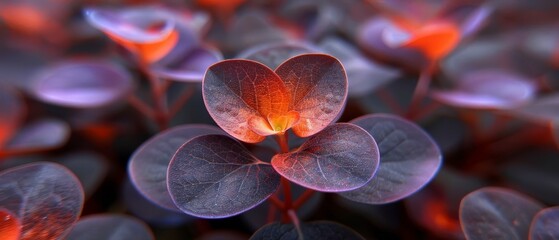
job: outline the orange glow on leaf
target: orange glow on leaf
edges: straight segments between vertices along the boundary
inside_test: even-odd
[[[447,55],[451,51],[453,50],[460,40],[460,31],[458,27],[450,23],[436,22],[438,23],[432,23],[411,33],[412,35],[408,41],[401,46],[417,49],[425,54],[430,60],[437,60]]]
[[[143,61],[147,63],[152,63],[162,58],[172,50],[178,42],[179,36],[178,32],[174,29],[168,36],[159,41],[147,43],[138,43],[130,41],[110,33],[106,32],[106,33],[111,39],[124,47],[130,51],[135,54]]]
[[[430,200],[426,205],[425,213],[425,217],[432,219],[434,224],[435,224],[434,228],[442,230],[445,232],[460,232],[461,230],[460,223],[459,225],[458,219],[452,218],[448,213],[446,209],[447,208],[445,203],[439,200]]]
[[[29,6],[21,5],[14,5],[10,6],[2,6],[0,9],[0,18],[2,18],[8,26],[19,31],[29,34],[36,34],[41,33],[53,28],[52,22],[49,21],[40,10]]]
[[[18,240],[20,236],[21,228],[21,224],[17,218],[12,214],[9,212],[5,210],[0,210],[0,236],[1,236],[3,240]]]
[[[259,116],[255,116],[249,119],[248,124],[250,129],[262,136],[266,136],[285,132],[298,122],[299,118],[299,113],[295,111],[290,111],[284,114],[270,113],[265,120],[265,118]]]

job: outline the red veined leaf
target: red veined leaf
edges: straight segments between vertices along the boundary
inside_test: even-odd
[[[21,239],[24,240],[47,239],[59,239],[64,237],[77,220],[81,212],[84,200],[84,194],[79,181],[69,170],[58,164],[42,162],[23,165],[0,172],[0,203],[0,207],[4,208],[15,214],[22,224]]]
[[[431,137],[418,126],[414,123],[399,117],[393,115],[383,114],[370,114],[355,119],[350,122],[365,129],[377,142],[381,157],[379,169],[374,178],[364,186],[355,190],[341,193],[342,196],[355,201],[372,204],[378,204],[396,201],[406,197],[412,194],[421,188],[431,180],[438,170],[442,161],[442,156],[438,147]]]
[[[210,134],[224,134],[221,130],[213,126],[198,124],[191,124],[174,127],[159,133],[142,144],[131,156],[128,165],[128,173],[132,182],[138,191],[149,200],[164,208],[177,211],[178,209],[170,197],[167,187],[167,169],[172,158],[175,153],[182,145],[195,137]]]
[[[530,240],[544,240],[559,239],[559,207],[551,207],[542,210],[536,214],[532,221],[530,228]]]
[[[153,234],[147,225],[139,220],[130,216],[118,214],[100,214],[98,215],[90,215],[79,220],[68,235],[66,239],[71,240],[88,240],[111,239],[124,239],[147,240],[153,240],[154,238]]]
[[[460,218],[461,224],[467,239],[508,239],[513,240],[528,239],[530,223],[538,211],[542,209],[542,205],[534,200],[518,192],[502,188],[494,187],[486,187],[477,190],[465,196],[462,200],[460,206]]]
[[[375,141],[366,131],[352,124],[344,123],[338,123],[328,127],[311,137],[296,150],[288,153],[278,154],[273,157],[271,163],[275,170],[287,179],[305,187],[324,192],[336,192],[352,190],[362,186],[368,182],[372,178],[376,171],[379,163],[379,154],[377,145]]]
[[[264,140],[264,136],[277,132],[284,132],[289,123],[298,121],[293,119],[297,114],[289,113],[289,106],[291,98],[287,88],[280,77],[263,64],[248,60],[226,60],[212,65],[207,71],[203,83],[203,98],[209,113],[219,126],[234,137],[244,142],[255,143]]]
[[[224,218],[242,213],[258,205],[276,191],[280,182],[280,177],[268,163],[258,160],[245,148],[238,142],[225,135],[206,135],[192,139],[180,147],[169,164],[167,179],[167,185],[172,199],[179,209],[188,214],[195,216],[207,218]]]
[[[348,91],[347,88],[348,83],[346,74],[343,66],[337,59],[329,55],[323,54],[302,54],[289,59],[280,65],[275,71],[284,83],[291,98],[289,110],[298,112],[300,117],[298,122],[293,126],[293,130],[296,135],[300,137],[305,137],[310,136],[320,131],[337,119],[338,115],[343,109],[345,105]]]

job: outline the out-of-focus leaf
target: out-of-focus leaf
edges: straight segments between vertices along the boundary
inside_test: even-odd
[[[9,169],[0,173],[0,208],[4,208],[15,214],[22,224],[21,239],[25,240],[38,239],[59,239],[64,237],[79,217],[81,212],[84,200],[84,194],[79,181],[69,170],[58,164],[42,162],[29,164]]]
[[[36,76],[30,90],[39,99],[48,103],[63,106],[81,108],[91,108],[103,106],[113,103],[121,99],[132,90],[132,83],[130,75],[122,69],[114,65],[107,62],[90,60],[81,60],[77,61],[69,61],[48,67]]]
[[[280,177],[269,164],[256,159],[250,152],[239,143],[227,136],[221,135],[205,135],[193,139],[182,145],[172,159],[168,169],[167,184],[171,197],[179,209],[188,214],[195,216],[207,218],[223,218],[238,214],[248,210],[259,204],[275,192],[279,185]]]
[[[79,220],[66,238],[69,240],[89,240],[112,239],[123,239],[146,240],[152,240],[155,238],[147,225],[139,220],[129,216],[118,214],[100,214],[98,215],[90,215]]]
[[[368,182],[374,175],[377,169],[379,162],[379,150],[375,141],[366,131],[354,125],[345,123],[339,123],[330,126],[315,135],[311,137],[295,151],[274,156],[271,163],[275,170],[287,179],[305,187],[319,191],[328,192],[336,192],[352,190],[362,186]]]
[[[68,140],[70,133],[70,128],[65,122],[55,119],[42,119],[31,123],[25,126],[12,138],[7,142],[2,151],[11,152],[33,152],[52,149],[62,146]]]
[[[335,58],[329,55],[323,54],[302,54],[289,59],[280,65],[275,71],[284,83],[292,99],[290,100],[289,110],[296,111],[299,115],[299,122],[293,126],[293,130],[296,135],[300,137],[308,137],[320,131],[337,119],[345,105],[348,92],[348,80],[343,65]]]
[[[210,125],[194,124],[189,125],[184,125],[175,127],[162,132],[154,136],[142,144],[132,155],[128,164],[128,173],[132,182],[141,194],[151,201],[167,209],[178,211],[168,192],[167,185],[167,170],[172,157],[181,145],[198,136],[210,134],[225,134],[219,129]]]
[[[170,12],[165,9],[154,6],[144,6],[142,7],[134,7],[121,9],[88,8],[84,11],[86,20],[92,25],[105,33],[112,39],[140,57],[143,61],[154,62],[162,58],[175,46],[178,41],[178,33],[175,28],[175,22]]]
[[[5,209],[0,207],[0,236],[2,236],[2,239],[7,240],[16,240],[20,239],[21,227],[22,227],[21,223],[17,217],[12,213],[9,211]]]
[[[511,112],[519,117],[535,121],[544,123],[555,122],[559,119],[559,94],[555,93],[550,94],[542,96],[528,104],[516,109]]]
[[[224,58],[219,51],[208,47],[198,46],[182,55],[181,59],[175,59],[174,61],[163,64],[158,64],[152,68],[155,74],[163,78],[175,81],[184,82],[199,82],[203,79],[206,69],[213,64]]]
[[[266,225],[257,231],[251,236],[250,240],[278,240],[303,239],[308,240],[331,239],[360,240],[365,239],[354,231],[343,225],[337,223],[325,221],[314,221],[316,222],[302,223],[299,230],[292,224],[288,224],[274,223]]]
[[[15,88],[0,83],[0,150],[6,141],[15,133],[26,110],[21,98],[21,97]]]
[[[412,122],[393,115],[383,114],[372,114],[360,117],[349,122],[365,129],[377,142],[380,153],[380,165],[375,177],[364,186],[352,191],[340,193],[342,196],[355,201],[372,204],[378,204],[396,201],[406,197],[412,194],[421,188],[431,180],[440,167],[442,160],[442,156],[438,147],[428,134]]]
[[[261,63],[267,66],[271,69],[275,69],[282,63],[288,59],[297,55],[315,52],[319,52],[316,48],[308,44],[300,42],[279,42],[275,43],[267,43],[259,45],[246,49],[237,55],[237,58],[247,59],[256,61]]]
[[[437,100],[450,105],[459,107],[499,109],[513,108],[529,102],[534,96],[537,90],[535,84],[530,80],[515,73],[501,70],[485,69],[471,72],[463,76],[454,90],[445,90],[433,91],[432,96]]]
[[[468,239],[508,239],[513,240],[528,239],[530,223],[536,213],[542,209],[542,205],[534,200],[520,193],[508,189],[493,187],[486,187],[475,191],[465,196],[462,201],[460,207],[460,221],[465,234]]]
[[[530,238],[528,239],[535,240],[552,240],[559,239],[559,207],[553,207],[544,209],[537,213],[532,221],[530,228]]]
[[[394,68],[390,68],[387,66],[383,66],[368,59],[356,48],[349,43],[339,38],[327,38],[318,45],[327,53],[331,54],[339,59],[342,63],[347,73],[348,81],[348,92],[350,97],[356,97],[368,94],[381,87],[389,82],[394,80],[400,76],[401,72]]]

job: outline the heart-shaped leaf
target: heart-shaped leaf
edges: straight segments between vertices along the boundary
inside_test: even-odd
[[[142,7],[135,7],[123,9],[115,9],[89,8],[84,11],[86,20],[92,25],[105,33],[116,42],[122,45],[132,52],[136,54],[143,60],[150,62],[157,61],[167,54],[178,42],[178,33],[175,29],[175,22],[170,12],[162,8],[151,6],[146,6]]]
[[[288,59],[297,55],[314,52],[317,52],[314,47],[310,46],[310,45],[298,42],[280,42],[278,43],[267,43],[259,45],[249,48],[238,54],[238,58],[253,60],[262,63],[272,69],[276,69],[279,65]]]
[[[155,203],[165,208],[177,211],[178,210],[171,198],[167,189],[167,169],[172,158],[175,153],[183,144],[197,136],[212,134],[225,134],[219,129],[210,125],[194,124],[175,127],[162,132],[154,136],[145,142],[133,153],[128,164],[128,171],[131,181],[141,194]]]
[[[559,239],[559,207],[550,207],[552,208],[547,208],[540,211],[536,215],[532,221],[530,229],[530,238],[528,239],[535,240],[548,240]]]
[[[308,137],[320,131],[333,122],[344,108],[348,91],[347,89],[348,83],[347,77],[343,66],[337,59],[329,55],[323,54],[302,54],[289,59],[280,65],[275,71],[285,84],[292,99],[288,109],[299,113],[299,122],[293,126],[293,130],[296,135],[300,137]]]
[[[256,159],[251,153],[238,142],[225,135],[205,135],[193,139],[181,146],[173,157],[168,169],[167,180],[168,187],[171,197],[180,210],[190,215],[207,218],[223,218],[238,214],[248,210],[259,204],[276,191],[280,182],[280,177],[269,164]]]
[[[0,208],[0,236],[2,236],[2,239],[7,240],[16,240],[20,239],[21,227],[21,223],[17,217],[12,213],[4,208]]]
[[[412,122],[393,115],[383,114],[371,114],[352,120],[351,123],[361,127],[371,134],[377,142],[381,157],[379,169],[374,178],[361,188],[348,192],[340,193],[342,196],[355,201],[372,204],[378,204],[396,201],[406,197],[412,194],[429,182],[438,170],[441,164],[441,152],[436,144],[426,132]]]
[[[368,182],[372,178],[376,171],[379,163],[379,153],[377,145],[374,139],[364,130],[354,125],[345,123],[339,123],[327,127],[322,131],[314,135],[296,150],[288,153],[278,154],[272,158],[272,165],[276,171],[286,178],[298,184],[318,191],[329,192],[335,192],[352,190],[362,186]]]
[[[130,75],[125,71],[114,65],[107,62],[88,60],[70,61],[49,67],[45,69],[35,77],[31,87],[31,91],[36,97],[45,102],[62,106],[81,108],[91,108],[103,106],[113,103],[125,96],[132,88],[132,83]]]
[[[139,220],[129,216],[117,214],[101,214],[99,215],[90,215],[79,220],[68,235],[66,239],[71,240],[88,240],[111,239],[124,239],[147,240],[152,240],[155,238],[147,225]]]
[[[513,240],[528,239],[530,223],[538,211],[542,209],[542,205],[534,200],[524,195],[514,191],[502,188],[492,187],[486,187],[477,190],[465,196],[462,200],[460,206],[460,218],[461,224],[467,239],[508,239]]]
[[[260,130],[263,132],[267,130],[271,131],[271,126],[263,125],[254,125],[249,123],[249,119],[254,119],[254,122],[270,122],[266,118],[271,114],[283,115],[287,113],[291,98],[285,85],[280,77],[263,64],[247,60],[226,60],[212,65],[207,71],[203,83],[203,93],[204,101],[209,112],[212,117],[221,128],[234,137],[243,141],[251,143],[255,143],[264,140],[264,136],[258,134],[256,131]]]
[[[25,107],[22,100],[20,95],[16,91],[16,89],[7,85],[0,84],[0,150],[4,144],[15,132],[25,112]]]
[[[13,168],[0,172],[0,208],[4,208],[15,214],[22,224],[21,239],[59,239],[64,237],[78,218],[81,212],[84,200],[84,195],[79,180],[68,170],[64,167],[60,165],[52,163],[43,162],[29,164]]]
[[[536,93],[536,87],[534,83],[528,79],[512,72],[488,69],[471,72],[462,77],[455,90],[441,91],[437,91],[433,92],[433,98],[450,105],[460,107],[500,109],[512,108],[517,107],[531,100]]]
[[[299,229],[293,224],[288,224],[274,223],[266,225],[257,231],[251,236],[250,240],[279,240],[296,239],[303,240],[335,239],[358,240],[363,240],[365,239],[353,230],[343,225],[337,223],[326,221],[314,221],[316,222],[302,223]]]

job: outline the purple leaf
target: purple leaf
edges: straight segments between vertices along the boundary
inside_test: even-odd
[[[38,120],[27,125],[18,132],[5,146],[4,152],[23,152],[48,150],[62,146],[68,139],[70,134],[70,128],[65,122],[54,119],[41,119],[43,120]]]
[[[348,82],[345,70],[340,61],[330,55],[322,54],[302,54],[289,59],[280,65],[275,71],[284,83],[288,90],[292,99],[290,103],[289,109],[298,112],[300,116],[298,123],[293,126],[293,132],[300,137],[308,137],[320,131],[333,122],[338,119],[345,105],[348,92]]]
[[[288,224],[274,223],[266,225],[257,231],[251,236],[250,240],[277,240],[300,239],[312,240],[327,239],[363,240],[363,237],[353,230],[343,225],[337,223],[326,221],[317,221],[313,222],[300,224],[300,230],[292,224]]]
[[[374,178],[361,188],[348,192],[340,193],[342,196],[354,201],[372,204],[381,204],[396,201],[406,197],[412,194],[421,188],[430,181],[438,170],[441,164],[441,152],[430,136],[414,123],[393,115],[383,114],[371,114],[355,119],[349,122],[361,127],[371,134],[377,142],[381,157],[379,169]]]
[[[132,88],[132,83],[130,75],[125,71],[114,65],[106,62],[87,60],[80,61],[70,61],[46,68],[39,74],[35,78],[30,90],[36,97],[45,102],[57,105],[80,108],[92,108],[107,105],[117,101],[126,95]]]
[[[559,93],[551,93],[553,94],[543,96],[526,105],[512,111],[514,114],[521,118],[525,118],[530,120],[537,121],[547,124],[550,122],[555,122],[559,117]]]
[[[465,20],[461,24],[461,30],[462,38],[470,36],[474,34],[483,26],[487,19],[494,10],[492,6],[486,5],[481,5],[471,12]]]
[[[225,134],[219,129],[209,125],[196,124],[173,127],[154,136],[142,144],[133,154],[130,159],[128,167],[128,172],[132,182],[141,194],[151,201],[167,209],[178,211],[167,190],[167,169],[172,158],[181,145],[198,136],[210,134]]]
[[[16,131],[22,119],[25,112],[25,106],[23,102],[19,93],[17,93],[15,88],[0,83],[0,148],[1,150],[4,144]]]
[[[559,239],[559,207],[553,207],[544,209],[537,213],[532,221],[530,228],[530,240],[548,240]]]
[[[360,28],[357,39],[360,46],[361,46],[367,51],[388,61],[398,63],[414,69],[423,69],[427,64],[427,59],[417,50],[406,48],[394,48],[389,46],[385,41],[383,36],[392,34],[396,29],[394,25],[387,20],[380,18],[374,18],[364,23]]]
[[[67,237],[68,240],[88,240],[111,239],[123,239],[146,240],[152,240],[155,238],[147,225],[139,220],[129,216],[118,214],[100,214],[98,215],[90,215],[79,220]]]
[[[321,42],[319,46],[327,53],[337,57],[343,64],[348,76],[348,89],[349,95],[353,97],[366,95],[399,77],[401,73],[399,70],[378,64],[368,59],[356,48],[351,44],[339,38],[327,38]]]
[[[79,180],[67,169],[60,165],[52,163],[43,162],[24,165],[6,170],[0,173],[0,208],[4,208],[17,215],[17,217],[23,225],[21,235],[22,239],[60,239],[64,237],[78,218],[81,212],[84,200],[84,195]]]
[[[532,99],[536,93],[536,85],[530,80],[511,72],[497,70],[487,69],[468,73],[461,78],[455,90],[439,91],[434,91],[432,95],[435,99],[450,105],[458,107],[501,109],[513,108],[526,103]]]
[[[259,204],[275,192],[279,185],[280,177],[269,164],[261,161],[252,156],[249,151],[238,142],[225,135],[207,135],[195,138],[180,147],[170,163],[168,170],[167,182],[169,191],[174,202],[185,213],[195,216],[207,218],[222,218],[232,216],[248,210]]]
[[[115,10],[99,8],[89,8],[84,11],[86,20],[91,24],[102,31],[126,40],[139,43],[147,43],[159,41],[171,34],[175,26],[175,22],[170,19],[169,13],[153,6],[129,8],[121,10]],[[153,29],[156,25],[158,29]]]
[[[158,64],[152,68],[155,74],[162,78],[182,82],[201,82],[204,76],[206,69],[213,64],[223,59],[223,57],[219,51],[207,47],[199,46],[183,54],[180,58],[173,61],[162,64]],[[180,43],[176,46],[180,46]]]
[[[542,209],[542,205],[534,200],[524,195],[514,191],[502,188],[492,187],[486,187],[477,190],[465,196],[462,201],[460,207],[460,220],[465,234],[468,239],[508,239],[512,240],[517,239],[528,239],[529,228],[531,220],[538,211]]]
[[[272,165],[277,172],[289,180],[305,187],[319,191],[328,192],[335,192],[352,190],[362,186],[368,182],[376,172],[379,162],[379,153],[377,145],[374,139],[364,130],[354,125],[345,123],[339,123],[330,126],[313,136],[296,150],[288,153],[278,154],[272,158]]]
[[[82,152],[77,152],[69,153],[61,157],[58,162],[66,167],[74,173],[79,180],[84,190],[85,195],[86,199],[90,197],[97,189],[107,175],[109,170],[108,160],[102,156],[94,152],[88,152],[84,151]]]
[[[319,51],[316,48],[308,44],[303,43],[299,42],[280,42],[276,43],[267,43],[259,45],[246,49],[242,52],[237,55],[237,58],[253,60],[261,63],[267,66],[271,69],[275,69],[282,63],[288,59],[297,55],[308,53],[317,52]]]

